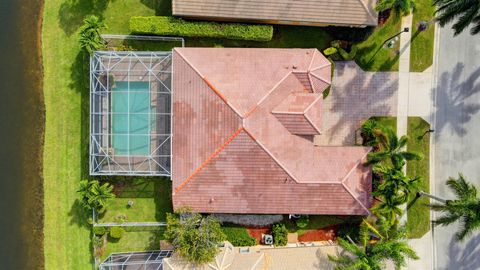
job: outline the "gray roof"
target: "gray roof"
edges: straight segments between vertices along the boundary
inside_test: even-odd
[[[261,22],[276,24],[283,24],[324,25],[346,25],[350,26],[377,25],[377,20],[378,14],[374,11],[375,0],[173,0],[172,5],[172,9],[173,15],[182,17],[203,18],[222,20]]]

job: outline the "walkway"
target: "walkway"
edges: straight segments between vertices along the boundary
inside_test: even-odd
[[[398,91],[397,116],[397,136],[400,137],[407,134],[408,116],[419,116],[432,124],[431,114],[432,102],[432,86],[433,82],[432,71],[432,67],[421,73],[410,72],[410,47],[411,33],[415,30],[417,26],[412,24],[413,15],[411,14],[402,18],[402,29],[408,27],[411,31],[402,33],[400,37],[399,83]],[[413,239],[409,241],[410,245],[414,248],[418,256],[422,259],[414,261],[409,261],[407,269],[423,269],[427,270],[432,269],[432,229],[420,239]],[[401,219],[402,222],[406,222],[407,214],[405,208],[405,212]]]
[[[322,103],[323,122],[322,131],[322,135],[316,136],[315,141],[316,145],[326,145],[330,146],[347,145],[354,145],[355,139],[355,130],[360,128],[362,122],[372,116],[395,116],[397,109],[397,98],[398,74],[394,72],[365,72],[352,61],[343,61],[341,62],[335,62],[335,68],[331,93]]]

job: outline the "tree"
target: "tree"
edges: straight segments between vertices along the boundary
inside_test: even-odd
[[[480,33],[480,2],[477,0],[435,0],[433,5],[437,6],[436,13],[436,19],[442,27],[451,22],[456,20],[452,27],[455,36],[462,32],[471,25],[473,26],[469,32],[473,35]]]
[[[373,193],[376,196],[382,196],[383,198],[387,198],[395,196],[403,203],[407,202],[410,194],[416,194],[420,189],[420,177],[412,178],[405,176],[402,170],[393,168],[392,166],[380,164],[376,164],[373,169],[375,173],[380,174],[382,178],[382,182],[376,189]]]
[[[165,238],[173,245],[180,256],[190,262],[202,264],[213,261],[219,250],[219,246],[226,238],[221,228],[219,221],[212,216],[203,216],[197,213],[187,213],[175,214],[167,213],[167,228],[164,234]]]
[[[415,4],[413,0],[380,0],[376,6],[375,9],[380,12],[388,10],[392,10],[398,15],[404,16],[409,14],[411,10],[415,7]]]
[[[449,178],[446,184],[454,193],[457,198],[454,200],[443,200],[442,203],[435,203],[430,205],[432,210],[443,213],[443,215],[434,221],[434,225],[446,226],[460,220],[460,230],[455,234],[456,240],[463,240],[474,232],[480,228],[480,200],[477,195],[477,190],[475,186],[467,182],[462,174],[459,174],[458,179],[453,178]]]
[[[395,265],[397,269],[406,265],[406,259],[418,259],[417,255],[409,246],[406,240],[406,230],[403,226],[399,228],[395,225],[391,226],[384,219],[379,218],[375,227],[366,221],[362,222],[360,229],[360,245],[358,245],[350,239],[348,241],[342,238],[338,238],[339,245],[348,253],[337,256],[328,256],[330,260],[336,264],[336,270],[351,270],[355,269],[362,270],[379,270],[384,268],[386,261],[391,260]],[[377,239],[371,239],[371,233],[373,233]]]
[[[80,181],[80,186],[77,191],[80,195],[82,199],[82,204],[86,209],[90,210],[94,209],[98,212],[103,212],[109,199],[116,197],[113,193],[113,187],[109,183],[105,183],[101,185],[97,180],[91,180],[93,181],[85,180]]]
[[[399,140],[394,131],[390,128],[384,128],[383,130],[379,129],[375,129],[373,132],[379,144],[380,150],[376,152],[368,153],[366,165],[372,165],[387,161],[389,160],[395,169],[399,170],[405,165],[405,161],[412,160],[420,160],[424,157],[420,153],[414,152],[404,151],[403,149],[407,145],[408,139],[407,135],[403,135]]]
[[[100,30],[107,28],[106,24],[102,22],[99,18],[93,15],[91,15],[86,17],[83,21],[84,24],[80,27],[79,38],[80,46],[84,49],[90,54],[97,50],[101,49],[105,47],[105,42],[100,34]]]

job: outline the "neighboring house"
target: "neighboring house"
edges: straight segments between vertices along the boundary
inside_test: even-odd
[[[290,270],[294,269],[311,270],[330,270],[334,269],[334,265],[329,261],[327,255],[339,256],[340,249],[337,245],[323,246],[297,247],[271,248],[269,247],[255,247],[243,248],[233,247],[230,243],[226,242],[213,262],[201,265],[195,265],[187,262],[175,254],[171,257],[163,259],[163,269],[168,270],[270,270]]]
[[[255,1],[245,0],[173,0],[172,5],[172,11],[173,15],[187,18],[211,20],[249,22],[275,24],[322,26],[332,25],[337,26],[363,27],[368,26],[377,26],[378,16],[374,8],[376,1],[372,0],[320,0],[316,1],[306,0],[259,0]]]
[[[371,148],[354,146],[314,146],[314,136],[322,136],[322,122],[330,116],[322,114],[322,92],[329,87],[331,80],[331,64],[317,49],[257,49],[235,48],[175,48],[172,55],[173,123],[172,157],[173,208],[188,207],[195,212],[215,213],[362,215],[368,215],[371,204],[371,168],[362,166]]]

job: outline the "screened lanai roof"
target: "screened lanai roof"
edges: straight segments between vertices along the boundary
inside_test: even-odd
[[[110,175],[157,175],[170,176],[171,148],[171,52],[121,52],[110,51],[106,52],[95,52],[90,61],[90,174],[95,175],[103,174]]]
[[[163,263],[163,259],[171,256],[173,251],[169,250],[161,250],[159,251],[138,252],[122,253],[115,253],[110,255],[105,261],[100,264],[99,269],[102,270],[162,270]]]

